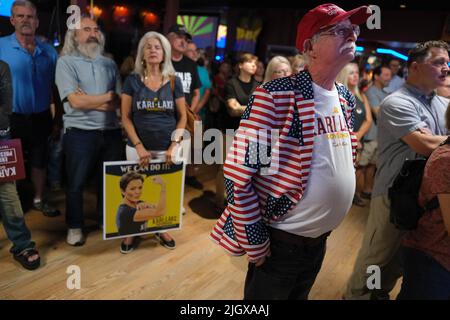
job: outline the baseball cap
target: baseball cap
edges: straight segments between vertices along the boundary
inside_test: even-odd
[[[192,38],[192,36],[188,33],[187,28],[183,25],[178,24],[171,26],[168,31],[168,33],[172,33],[172,32],[177,34],[180,35],[186,36],[187,38],[191,40]]]
[[[366,6],[361,6],[350,11],[346,11],[334,4],[328,3],[316,7],[305,14],[299,23],[297,27],[296,48],[302,53],[304,49],[303,46],[305,40],[309,39],[323,28],[335,25],[344,20],[349,19],[352,24],[360,25],[366,21],[371,16],[371,10]]]

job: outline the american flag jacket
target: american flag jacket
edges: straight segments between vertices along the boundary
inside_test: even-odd
[[[270,241],[267,226],[284,215],[300,201],[306,189],[313,155],[315,108],[311,76],[306,70],[292,76],[273,80],[259,87],[255,90],[241,119],[240,126],[236,132],[232,145],[224,165],[224,175],[228,204],[215,226],[210,234],[210,238],[232,255],[242,255],[246,252],[251,262],[267,255],[270,245]],[[336,84],[342,111],[347,121],[352,143],[353,161],[356,161],[357,138],[352,131],[353,125],[352,114],[355,103],[354,97],[347,88],[340,84]]]

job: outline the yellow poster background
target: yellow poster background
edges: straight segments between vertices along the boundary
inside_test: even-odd
[[[147,223],[147,231],[139,234],[144,234],[158,232],[171,229],[179,229],[181,226],[181,208],[183,192],[183,188],[184,174],[182,169],[173,173],[158,174],[154,172],[147,177],[146,172],[137,172],[144,177],[143,190],[141,200],[155,205],[158,203],[160,194],[160,186],[152,182],[152,177],[158,175],[163,179],[166,185],[166,204],[167,212],[164,216],[151,219]],[[119,183],[121,176],[109,174],[105,174],[104,180],[105,186],[104,191],[105,195],[104,218],[104,238],[107,239],[126,237],[131,235],[119,236],[116,222],[116,218],[117,210],[122,202],[122,196]]]

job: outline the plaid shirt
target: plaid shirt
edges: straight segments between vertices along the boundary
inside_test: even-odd
[[[232,255],[242,255],[246,252],[251,262],[267,255],[270,245],[270,240],[267,225],[283,216],[299,202],[306,189],[313,155],[315,108],[311,76],[307,70],[289,77],[277,79],[257,88],[251,97],[243,115],[224,166],[224,173],[228,204],[209,237]],[[354,96],[342,85],[336,84],[343,113],[346,119],[349,130],[353,128],[352,114],[355,104]],[[350,131],[354,161],[356,160],[357,139],[354,133]]]

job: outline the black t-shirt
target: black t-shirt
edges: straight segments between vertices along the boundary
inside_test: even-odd
[[[134,216],[137,210],[136,208],[133,208],[125,204],[121,204],[117,210],[116,219],[116,224],[118,229],[119,235],[138,234],[146,231],[146,221],[142,222],[134,222]]]
[[[181,79],[182,86],[186,101],[190,106],[191,104],[194,90],[200,88],[201,84],[198,73],[197,68],[197,64],[192,60],[185,56],[179,61],[171,60],[177,76]]]
[[[251,95],[256,88],[259,84],[256,80],[252,79],[248,84],[242,81],[237,77],[232,77],[227,83],[225,89],[225,100],[235,98],[242,106],[247,106]],[[225,129],[238,129],[241,117],[232,117],[228,114],[227,110],[224,110],[223,115],[225,119]]]
[[[146,149],[155,151],[160,150],[167,150],[171,142],[171,134],[176,128],[176,106],[174,98],[177,99],[183,96],[182,85],[180,79],[176,77],[173,97],[170,85],[170,81],[165,84],[156,91],[149,89],[142,81],[139,75],[133,74],[127,77],[123,86],[122,93],[126,94],[132,97],[132,120],[137,134]],[[133,146],[129,140],[129,146]]]
[[[360,131],[359,130],[366,117],[366,111],[364,103],[355,95],[355,101],[356,103],[355,108],[353,112],[354,118],[353,128],[354,132]]]

